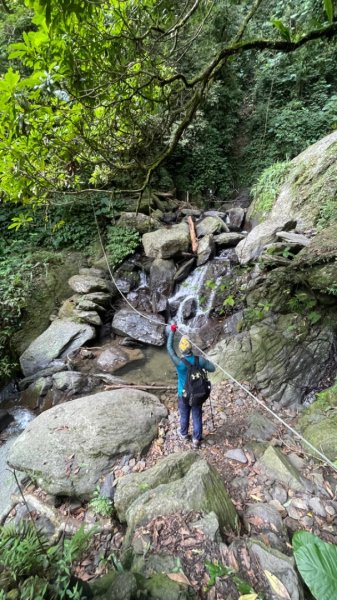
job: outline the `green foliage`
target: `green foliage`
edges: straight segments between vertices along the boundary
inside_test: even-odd
[[[217,561],[212,562],[210,561],[206,561],[205,566],[209,576],[209,579],[207,587],[208,589],[214,586],[218,577],[230,577],[235,585],[240,595],[255,594],[256,600],[263,600],[263,596],[260,594],[256,594],[254,589],[245,581],[239,577],[233,569],[222,564]]]
[[[249,327],[258,322],[264,319],[270,312],[271,306],[268,302],[259,302],[256,307],[249,307],[244,310],[244,321],[247,327]]]
[[[294,534],[292,541],[294,554],[297,567],[303,579],[313,595],[318,600],[330,600],[337,596],[337,546],[323,541],[315,535],[305,531],[299,531]]]
[[[107,236],[106,249],[108,256],[110,265],[115,268],[129,255],[133,253],[140,244],[140,236],[137,231],[128,227],[112,226],[107,228]]]
[[[322,317],[321,313],[314,309],[317,305],[317,300],[311,295],[305,291],[298,291],[287,301],[287,305],[290,311],[301,315],[305,316],[312,325],[318,322]]]
[[[320,214],[319,218],[317,222],[317,229],[320,230],[327,228],[331,224],[337,221],[337,198],[331,198],[326,200],[320,208]]]
[[[72,566],[83,554],[87,549],[93,532],[85,533],[81,527],[71,539],[67,539],[55,546],[49,547],[46,538],[36,530],[32,523],[23,521],[17,528],[13,526],[0,527],[0,563],[3,567],[6,574],[6,592],[16,588],[20,589],[20,597],[24,600],[63,600],[68,597],[77,600],[81,600],[85,597],[82,592],[81,582],[72,577]]]
[[[288,162],[279,162],[281,163],[276,163],[263,171],[257,182],[252,189],[252,193],[254,201],[254,214],[260,215],[261,217],[265,217],[271,210],[281,186],[289,172],[290,166]]]
[[[100,494],[100,490],[98,486],[95,491],[93,497],[89,503],[89,508],[93,510],[96,513],[104,517],[111,517],[113,513],[114,509],[112,501],[108,498]]]

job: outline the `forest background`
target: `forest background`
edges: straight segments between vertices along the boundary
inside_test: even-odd
[[[52,263],[62,262],[64,250],[73,249],[93,256],[97,250],[94,208],[112,263],[116,265],[140,243],[136,231],[114,225],[114,217],[121,211],[137,207],[153,189],[175,190],[178,198],[189,199],[206,207],[217,206],[241,194],[262,189],[265,202],[270,202],[290,159],[337,127],[337,27],[332,0],[252,0],[185,0],[111,0],[107,2],[79,0],[1,0],[0,11],[0,295],[2,310],[0,321],[0,381],[12,376],[17,366],[9,341],[17,328],[32,288]]]

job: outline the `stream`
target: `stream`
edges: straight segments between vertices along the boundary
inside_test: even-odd
[[[209,317],[214,305],[217,291],[222,282],[224,276],[231,274],[231,259],[233,255],[233,250],[225,250],[218,257],[197,268],[181,283],[175,286],[174,292],[168,302],[171,319],[177,323],[180,332],[198,341],[198,332],[209,329]],[[0,516],[9,503],[11,494],[17,488],[13,475],[8,468],[6,460],[11,447],[18,436],[36,415],[27,406],[20,404],[20,393],[12,386],[6,386],[11,389],[8,395],[4,389],[0,394],[0,409],[6,409],[14,417],[14,421],[0,434],[0,482],[1,486],[0,501]],[[128,383],[137,385],[158,385],[163,384],[173,388],[176,383],[176,371],[164,347],[149,346],[141,347],[144,357],[140,360],[131,362],[116,372],[117,376],[122,378]],[[148,282],[145,273],[138,289],[148,293]],[[98,346],[103,345],[108,340],[104,339]]]

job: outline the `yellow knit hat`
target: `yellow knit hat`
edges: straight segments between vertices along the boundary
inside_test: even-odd
[[[182,337],[179,343],[179,350],[183,353],[185,353],[191,350],[192,349],[192,345],[190,341],[186,337]]]

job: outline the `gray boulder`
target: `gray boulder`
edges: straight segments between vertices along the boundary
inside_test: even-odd
[[[277,241],[277,233],[296,226],[296,221],[291,221],[287,215],[282,221],[281,218],[269,219],[253,228],[246,238],[240,241],[236,247],[236,253],[241,264],[246,264],[261,255],[266,245],[270,244]]]
[[[214,239],[212,234],[208,234],[210,235],[206,235],[199,241],[197,253],[198,254],[197,261],[197,266],[200,266],[206,263],[213,254],[215,247]]]
[[[198,238],[207,235],[214,234],[222,232],[229,232],[228,228],[224,221],[218,216],[207,216],[197,223],[196,228]]]
[[[272,401],[276,401],[283,405],[300,404],[304,399],[308,389],[315,386],[326,370],[326,357],[330,355],[334,342],[334,335],[331,329],[326,325],[311,327],[305,319],[296,314],[279,315],[276,319],[267,318],[253,325],[250,329],[239,334],[224,339],[214,346],[209,353],[209,358],[220,365],[231,375],[240,380],[253,380],[265,397]],[[212,377],[215,382],[224,379],[223,373],[219,368]],[[294,335],[294,331],[299,331],[301,335]]]
[[[75,292],[83,294],[87,294],[97,292],[108,292],[111,294],[117,294],[115,287],[112,282],[106,279],[99,277],[91,275],[75,275],[69,279],[68,284]]]
[[[145,255],[152,258],[157,258],[168,259],[182,252],[188,251],[190,243],[190,239],[188,225],[185,223],[181,223],[168,228],[162,228],[155,231],[143,235],[142,239]]]
[[[115,505],[119,518],[128,522],[128,536],[130,536],[137,525],[143,525],[158,516],[184,511],[199,511],[207,513],[214,512],[217,516],[221,527],[236,531],[238,526],[238,519],[236,511],[218,473],[197,453],[188,451],[183,453],[176,453],[165,458],[152,468],[142,473],[126,475],[118,484],[115,499]]]
[[[165,310],[167,306],[167,301],[172,292],[174,284],[174,277],[176,270],[175,263],[171,260],[166,260],[158,258],[153,261],[150,270],[150,290],[153,306],[155,312],[160,312]]]
[[[230,231],[240,231],[242,227],[245,216],[245,210],[240,207],[233,207],[226,211],[225,216],[225,222],[228,227]]]
[[[130,362],[136,360],[144,359],[144,355],[140,349],[132,349],[126,348],[123,350],[117,347],[112,347],[110,348],[106,348],[99,356],[97,360],[97,365],[101,370],[105,372],[112,373],[121,368]]]
[[[163,317],[159,315],[153,315],[135,312],[131,309],[126,308],[116,312],[112,322],[112,329],[116,334],[129,337],[145,343],[157,346],[162,346],[165,342],[165,322]],[[163,322],[163,326],[159,324]]]
[[[142,213],[130,212],[123,212],[120,217],[118,221],[118,226],[129,227],[137,230],[140,234],[144,234],[153,230],[160,228],[161,224],[159,220],[150,216],[146,215]]]
[[[12,447],[7,461],[11,467],[26,473],[47,492],[52,494],[79,497],[89,497],[93,492],[99,480],[122,454],[135,455],[143,451],[151,442],[156,435],[158,423],[168,412],[156,396],[137,390],[127,390],[123,389],[103,392],[89,396],[79,398],[54,407],[38,416],[17,439]]]
[[[256,468],[269,477],[277,481],[285,484],[292,489],[299,491],[303,491],[305,487],[299,471],[292,464],[285,454],[284,454],[277,448],[269,446],[262,456],[256,464]]]
[[[245,239],[245,235],[235,232],[231,232],[227,233],[225,232],[214,236],[214,241],[217,246],[222,247],[232,247],[237,245],[241,240]]]
[[[20,357],[20,363],[23,374],[28,376],[48,367],[55,358],[63,358],[82,346],[88,341],[95,337],[95,329],[88,324],[78,323],[68,320],[55,319],[44,333],[35,339]]]

